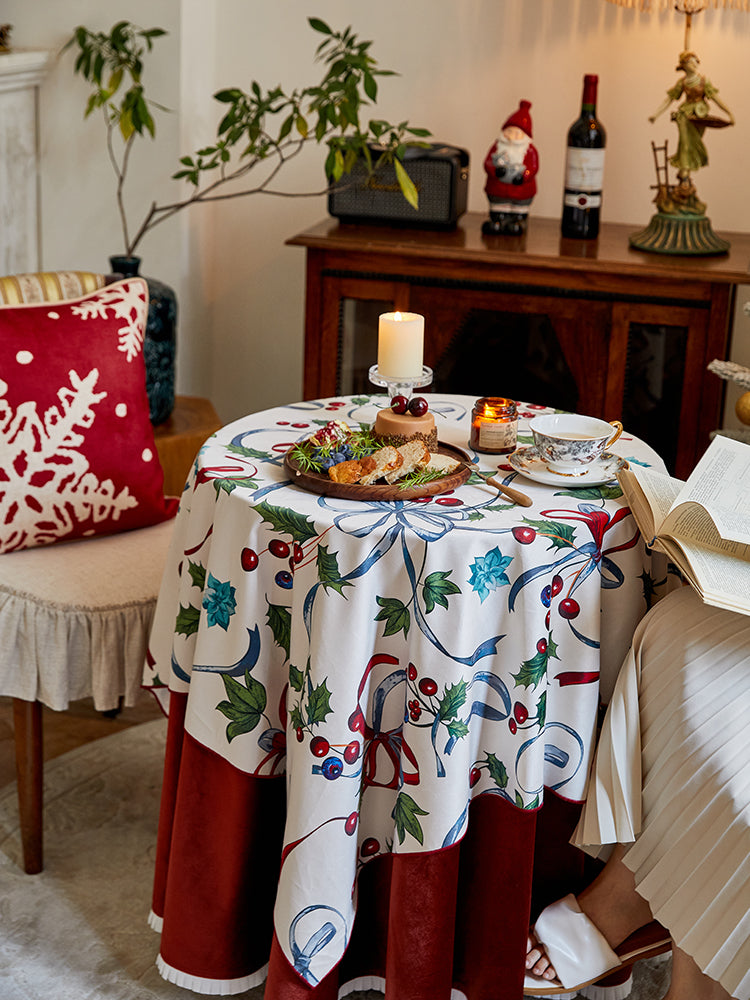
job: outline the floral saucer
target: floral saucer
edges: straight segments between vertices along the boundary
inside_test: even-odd
[[[585,472],[579,475],[567,475],[550,470],[533,445],[518,449],[507,457],[507,461],[516,472],[536,482],[556,486],[563,485],[572,488],[605,484],[616,479],[617,472],[627,466],[627,460],[610,452],[604,452],[601,457],[590,465]]]

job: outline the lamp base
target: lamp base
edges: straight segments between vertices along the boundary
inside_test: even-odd
[[[636,249],[650,252],[677,255],[702,255],[723,254],[728,252],[731,243],[714,233],[709,218],[704,215],[674,215],[658,212],[651,219],[647,227],[629,237],[629,244]]]

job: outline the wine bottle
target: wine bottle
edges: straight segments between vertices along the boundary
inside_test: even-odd
[[[594,239],[598,236],[602,198],[606,131],[596,115],[598,75],[584,75],[581,115],[571,126],[568,132],[563,207],[561,228],[563,237],[582,239]]]

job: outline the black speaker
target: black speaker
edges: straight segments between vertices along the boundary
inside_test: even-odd
[[[370,175],[364,160],[356,163],[349,174],[345,174],[328,195],[328,213],[344,222],[375,223],[432,228],[453,228],[461,215],[466,211],[469,176],[469,155],[466,150],[450,145],[431,144],[426,148],[408,148],[403,163],[417,190],[419,207],[416,211],[403,196],[392,164],[383,165]],[[372,149],[373,162],[377,159],[378,149]]]

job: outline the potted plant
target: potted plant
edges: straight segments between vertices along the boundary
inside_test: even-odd
[[[156,125],[151,109],[165,110],[147,96],[143,81],[145,57],[165,31],[160,28],[143,29],[127,21],[120,21],[108,32],[94,32],[80,25],[64,48],[78,49],[73,70],[91,85],[85,117],[100,109],[104,118],[107,148],[116,178],[116,198],[122,229],[124,253],[110,259],[113,271],[136,274],[141,261],[136,252],[147,232],[191,205],[258,194],[318,195],[327,191],[280,192],[274,185],[283,166],[311,143],[327,146],[324,171],[328,186],[338,182],[362,158],[373,171],[383,163],[393,163],[403,196],[416,208],[418,204],[417,192],[402,162],[406,150],[430,135],[428,130],[374,118],[363,121],[363,108],[377,100],[378,78],[394,74],[379,67],[370,52],[371,41],[361,41],[351,28],[335,32],[319,18],[308,18],[309,26],[322,37],[315,54],[325,69],[319,83],[290,91],[278,86],[266,90],[255,80],[246,92],[236,86],[219,90],[213,97],[223,109],[214,140],[191,155],[184,155],[172,178],[188,184],[188,193],[163,205],[153,201],[139,225],[129,225],[124,195],[130,157],[138,137],[156,137]],[[152,336],[150,367],[162,383],[171,345],[173,373],[176,308],[172,291],[148,277],[151,302],[148,331]],[[167,418],[162,404],[154,422]]]

